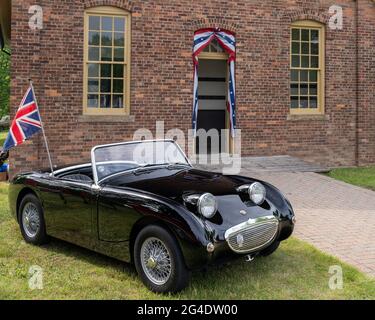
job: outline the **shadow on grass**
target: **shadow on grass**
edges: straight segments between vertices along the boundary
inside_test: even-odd
[[[147,299],[159,298],[188,299],[233,299],[240,298],[244,299],[249,298],[249,293],[241,294],[241,291],[247,292],[249,280],[258,282],[259,274],[264,279],[269,278],[274,269],[274,265],[280,259],[271,256],[270,258],[259,257],[250,263],[245,261],[244,257],[218,265],[213,265],[203,269],[193,271],[189,287],[180,293],[173,295],[169,294],[167,295],[153,294],[143,297]],[[43,251],[46,258],[52,253],[57,256],[61,255],[66,264],[70,259],[90,264],[96,268],[112,269],[124,273],[125,278],[135,278],[142,287],[141,281],[137,276],[135,268],[132,264],[121,261],[93,251],[56,238],[51,237],[51,241],[49,243],[39,247]],[[240,293],[236,288],[240,288]]]
[[[40,247],[41,249],[49,252],[53,252],[57,254],[62,254],[66,257],[80,260],[94,265],[98,267],[111,267],[125,272],[130,275],[136,275],[136,271],[133,264],[124,262],[122,261],[108,256],[80,246],[52,237],[50,237],[50,242]]]

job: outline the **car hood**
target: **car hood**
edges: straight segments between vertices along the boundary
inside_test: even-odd
[[[233,176],[226,176],[218,173],[199,170],[191,168],[187,168],[169,169],[166,167],[157,169],[145,169],[135,173],[121,175],[109,180],[108,185],[120,187],[128,187],[149,192],[172,199],[178,198],[187,193],[199,193],[210,192],[216,196],[233,194],[237,194],[236,187],[243,183]]]
[[[212,193],[216,198],[218,202],[218,212],[212,219],[204,219],[206,226],[214,233],[213,237],[219,240],[223,240],[225,231],[229,228],[233,226],[254,218],[272,215],[277,216],[281,219],[290,219],[293,213],[290,205],[278,189],[265,182],[261,181],[266,188],[267,194],[266,200],[260,207],[247,200],[235,189],[240,185],[247,184],[260,180],[241,176],[225,175],[218,173],[199,170],[191,168],[187,168],[171,169],[166,167],[156,169],[142,170],[137,173],[125,173],[107,180],[106,185],[117,188],[129,188],[151,193],[162,198],[168,198],[184,205],[183,195],[192,194],[200,194],[206,192]],[[194,208],[188,208],[193,212],[195,212]]]

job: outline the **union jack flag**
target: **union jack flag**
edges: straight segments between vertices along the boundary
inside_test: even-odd
[[[10,130],[6,139],[3,146],[3,151],[7,151],[11,148],[21,144],[26,140],[36,133],[42,130],[42,126],[41,119],[38,108],[36,100],[34,94],[33,88],[31,84],[24,96],[13,121],[10,127]]]

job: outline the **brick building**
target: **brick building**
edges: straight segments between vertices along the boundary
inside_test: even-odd
[[[29,7],[36,3],[31,0],[14,0],[12,4],[12,65],[11,102],[13,115],[31,76],[34,84],[54,162],[58,165],[81,162],[89,158],[89,150],[93,145],[132,139],[135,130],[142,127],[154,130],[156,121],[165,120],[165,130],[178,127],[185,132],[191,128],[193,93],[193,70],[192,57],[193,35],[196,30],[209,27],[226,29],[236,34],[236,126],[242,130],[242,155],[270,155],[287,154],[332,166],[375,164],[375,3],[370,0],[268,0],[264,1],[246,0],[221,1],[217,0],[196,1],[180,0],[171,1],[157,0],[40,0],[36,2],[43,9],[43,28],[34,30],[29,27]],[[227,127],[225,105],[227,73],[226,55],[218,42],[213,41],[200,55],[199,74],[200,107],[198,121],[206,127]],[[48,165],[42,139],[39,135],[11,152],[12,172]],[[329,26],[330,18],[339,11],[329,12],[332,4],[342,8],[342,28]]]

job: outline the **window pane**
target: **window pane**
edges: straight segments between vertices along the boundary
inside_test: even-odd
[[[304,54],[309,54],[309,43],[301,43],[301,53]]]
[[[292,58],[292,67],[300,67],[300,56],[296,55],[293,55]]]
[[[122,78],[124,75],[124,66],[121,64],[114,64],[113,67],[113,77],[118,78]]]
[[[101,45],[104,46],[112,46],[112,33],[110,32],[102,32],[101,37]]]
[[[308,97],[305,97],[301,96],[300,99],[300,108],[308,108]]]
[[[317,102],[317,97],[310,97],[310,108],[316,108],[318,107]]]
[[[88,82],[88,92],[93,92],[95,93],[99,91],[99,80],[97,79],[90,79],[89,77]]]
[[[299,41],[300,39],[300,30],[298,29],[292,29],[292,40],[296,40]]]
[[[114,61],[124,61],[124,49],[122,48],[115,48],[114,51]]]
[[[111,106],[111,95],[109,94],[105,94],[107,95],[100,95],[100,108],[110,108]]]
[[[115,33],[114,36],[114,45],[117,46],[124,46],[124,34],[122,33]]]
[[[113,95],[113,108],[122,108],[124,107],[123,100],[123,95]]]
[[[315,55],[319,54],[319,47],[318,43],[314,44],[316,43],[311,43],[311,54],[317,54]]]
[[[308,95],[308,84],[304,83],[301,83],[300,86],[300,95]]]
[[[114,20],[114,30],[117,31],[122,31],[122,33],[125,29],[125,18],[121,18],[117,17]]]
[[[111,79],[101,79],[101,83],[100,87],[102,94],[103,92],[106,93],[110,93],[111,91]]]
[[[101,61],[112,61],[112,48],[104,47],[102,48],[101,49]]]
[[[100,17],[98,16],[90,16],[89,19],[89,29],[92,30],[100,30]]]
[[[116,93],[123,93],[123,80],[113,80],[113,92]]]
[[[215,39],[213,39],[210,44],[209,47],[210,45],[210,52],[215,52],[215,53],[219,52],[223,52],[223,50],[221,46],[217,40]]]
[[[311,68],[318,68],[319,63],[318,62],[318,56],[312,56],[311,59]]]
[[[309,87],[309,94],[312,95],[317,95],[317,84],[310,84]]]
[[[317,71],[309,71],[309,81],[312,82],[317,82]]]
[[[298,96],[292,96],[291,99],[291,108],[297,108],[299,107],[298,102]]]
[[[87,106],[90,108],[98,108],[98,95],[89,94],[87,98],[88,100]]]
[[[307,67],[308,69],[309,65],[309,56],[302,56],[301,59],[301,67]]]
[[[319,31],[317,30],[311,30],[311,42],[316,43],[320,42],[319,41]]]
[[[300,94],[298,92],[298,84],[291,84],[291,89],[290,94],[292,95],[296,95]]]
[[[300,81],[303,82],[308,82],[308,71],[306,70],[301,70],[300,73]]]
[[[102,64],[101,67],[101,73],[100,71],[101,77],[111,77],[111,64]]]
[[[309,31],[311,30],[307,29],[302,29],[301,32],[301,40],[304,41],[309,41]]]
[[[291,76],[290,74],[291,80],[292,81],[298,81],[298,71],[296,70],[291,70]]]
[[[111,17],[102,17],[102,28],[100,29],[107,31],[111,31],[112,29],[112,24],[113,18]]]
[[[95,47],[89,47],[88,55],[88,59],[91,61],[99,61],[99,48]]]
[[[298,42],[292,42],[292,53],[295,54],[299,54],[300,52],[300,43]]]
[[[94,31],[90,31],[92,32],[89,32],[89,45],[99,45],[99,32]]]
[[[91,77],[99,77],[99,64],[88,64],[88,76]]]

